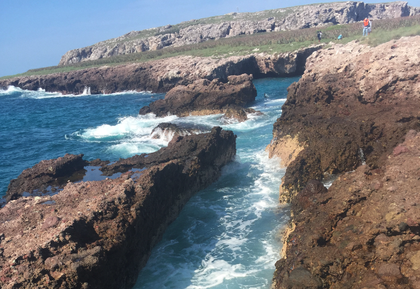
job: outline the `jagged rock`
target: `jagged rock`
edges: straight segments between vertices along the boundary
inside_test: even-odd
[[[124,173],[133,168],[140,169],[171,161],[175,159],[179,159],[183,160],[192,158],[200,152],[202,146],[208,142],[206,134],[203,135],[206,137],[197,137],[196,135],[182,136],[177,136],[170,141],[167,148],[162,148],[158,153],[137,155],[130,158],[120,160],[101,168],[104,175],[110,176],[116,173]],[[211,131],[210,136],[217,139],[221,137],[217,135],[220,134],[220,128],[213,128]],[[211,151],[211,157],[216,158],[217,151]],[[187,141],[191,138],[197,138],[196,142]],[[228,152],[233,155],[237,152],[233,151]],[[197,147],[201,148],[199,151]],[[225,146],[223,149],[227,149]]]
[[[174,138],[181,136],[185,136],[187,135],[203,133],[203,132],[210,131],[210,127],[202,125],[197,125],[189,123],[182,123],[178,124],[168,123],[161,123],[151,131],[151,137],[155,139],[163,139],[167,141],[170,141]]]
[[[285,257],[277,262],[272,289],[289,288],[417,288],[420,281],[419,253],[420,249],[420,210],[418,192],[420,188],[420,181],[416,172],[420,171],[420,132],[409,131],[402,145],[410,149],[396,156],[390,154],[379,169],[372,169],[365,165],[359,167],[354,171],[341,175],[328,190],[320,191],[303,198],[298,195],[292,203],[293,221],[294,230],[285,239]],[[308,280],[321,280],[319,287],[287,287],[288,284],[299,284],[299,280],[291,279],[299,268],[305,268]]]
[[[37,90],[41,88],[51,92],[60,92],[64,94],[82,94],[88,87],[91,94],[101,94],[119,92],[131,90],[159,92],[166,92],[178,85],[188,85],[199,79],[213,80],[217,78],[226,83],[229,75],[251,74],[257,77],[269,76],[274,77],[295,76],[303,73],[306,59],[313,52],[321,49],[324,45],[314,45],[293,52],[274,55],[260,54],[241,56],[236,56],[220,59],[201,57],[182,56],[142,63],[135,63],[110,67],[105,66],[101,67],[48,75],[21,77],[17,77],[0,81],[0,87],[6,88],[10,85],[29,90]]]
[[[222,110],[224,111],[224,115],[222,121],[223,119],[225,123],[229,123],[232,119],[238,122],[242,122],[247,120],[248,118],[248,114],[256,114],[261,115],[262,113],[251,108],[245,108],[235,105],[229,105],[226,109]]]
[[[228,76],[228,82],[223,84],[219,79],[207,80],[198,80],[187,86],[178,85],[167,93],[164,99],[160,99],[140,109],[139,114],[143,115],[149,113],[153,113],[159,117],[171,114],[179,116],[216,114],[221,113],[230,105],[243,106],[255,100],[257,93],[255,87],[252,82],[252,76],[244,74],[239,76]]]
[[[175,33],[164,33],[173,27],[171,25],[145,31],[133,31],[120,37],[104,41],[88,47],[68,51],[61,59],[59,65],[64,65],[114,56],[151,50],[155,50],[171,46],[176,47],[229,37],[234,37],[240,35],[285,30],[292,30],[336,24],[343,24],[357,22],[367,17],[373,20],[394,18],[419,14],[419,9],[408,6],[407,2],[395,2],[379,4],[366,4],[362,2],[349,2],[342,2],[318,4],[298,6],[285,9],[276,9],[253,13],[235,13],[233,21],[222,21],[223,17],[219,17],[221,22],[208,24],[196,24],[192,21]],[[155,30],[157,35],[149,36]]]
[[[418,76],[416,70],[420,65],[420,59],[417,55],[420,38],[416,36],[386,43],[373,48],[354,42],[344,45],[337,44],[326,50],[316,52],[308,58],[305,72],[299,82],[291,85],[288,89],[288,98],[282,109],[282,114],[273,127],[273,142],[268,148],[271,155],[282,152],[283,145],[287,148],[281,158],[288,159],[289,164],[283,181],[281,199],[287,201],[311,179],[321,180],[326,175],[336,174],[354,169],[364,162],[373,167],[380,166],[409,129],[419,129],[418,114]],[[291,152],[296,152],[293,159],[289,159]]]
[[[372,48],[353,42],[346,45],[335,45],[325,50],[316,52],[308,58],[305,73],[299,81],[289,87],[287,100],[282,109],[282,114],[275,124],[273,130],[273,140],[268,149],[271,155],[282,153],[284,145],[288,164],[281,188],[280,200],[292,202],[292,217],[290,229],[286,234],[282,259],[277,262],[272,288],[289,288],[287,284],[300,284],[293,278],[295,270],[305,269],[308,280],[315,281],[314,286],[320,286],[315,280],[321,280],[322,288],[416,288],[420,281],[416,255],[420,248],[418,193],[420,182],[417,173],[420,169],[420,139],[418,70],[420,66],[419,50],[420,36],[402,38]],[[327,191],[318,182],[332,175],[340,175]]]
[[[68,183],[62,191],[52,196],[22,197],[7,203],[0,211],[0,287],[4,289],[19,288],[132,288],[140,270],[146,263],[153,247],[160,239],[167,226],[175,219],[184,205],[193,194],[212,183],[220,176],[222,167],[233,159],[236,152],[234,134],[217,127],[207,134],[181,137],[170,143],[168,147],[148,156],[156,161],[140,171],[132,171],[122,174],[119,178],[77,183]]]
[[[93,160],[88,162],[90,166],[102,166],[106,165],[110,163],[110,161],[106,160],[102,160],[98,158],[98,159]]]
[[[82,159],[83,155],[84,154],[76,155],[67,154],[63,157],[51,160],[45,160],[40,162],[31,168],[25,170],[15,179],[11,180],[5,197],[7,201],[19,198],[24,194],[32,194],[36,193],[43,194],[52,189],[55,191],[56,189],[61,188],[69,181],[81,180],[85,172],[84,167],[88,163]]]

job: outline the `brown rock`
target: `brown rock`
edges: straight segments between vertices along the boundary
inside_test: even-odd
[[[31,168],[24,170],[18,178],[11,180],[6,193],[6,201],[16,199],[26,193],[29,194],[40,193],[38,194],[48,193],[48,187],[62,188],[69,180],[72,181],[81,180],[85,172],[84,167],[88,163],[82,159],[83,155],[73,155],[67,154],[63,157],[60,157],[56,159],[42,161]]]
[[[356,43],[343,46],[336,46],[315,54],[308,59],[306,72],[300,81],[290,87],[287,101],[283,107],[283,114],[274,126],[272,147],[285,143],[284,139],[297,138],[301,150],[288,165],[281,190],[292,203],[292,229],[284,245],[284,258],[277,263],[272,288],[285,288],[292,268],[303,267],[315,278],[320,278],[323,288],[416,288],[418,281],[420,241],[418,194],[420,187],[420,125],[418,121],[419,98],[417,91],[417,69],[420,65],[420,58],[408,56],[418,54],[420,37],[410,37],[384,44],[375,48],[363,47]],[[319,180],[336,173],[337,178],[326,191],[318,193],[316,182],[307,186],[309,179]],[[347,108],[350,114],[340,114],[340,108]],[[281,151],[281,147],[274,147],[272,152]],[[405,60],[393,62],[397,58]]]
[[[267,148],[271,152],[279,152],[287,139],[298,139],[296,150],[299,154],[294,154],[291,163],[288,167],[282,184],[285,201],[288,194],[292,195],[303,188],[310,179],[322,179],[324,175],[336,174],[354,169],[365,162],[372,168],[380,167],[410,129],[420,129],[417,119],[418,114],[417,69],[420,65],[419,58],[409,56],[419,54],[420,37],[410,37],[383,44],[374,48],[363,46],[355,42],[344,45],[337,44],[328,49],[313,53],[307,60],[305,72],[299,82],[291,85],[288,90],[288,98],[282,109],[282,115],[274,125],[272,144]],[[407,152],[403,147],[396,149],[396,153]],[[349,116],[340,112],[344,108],[349,111]],[[396,43],[396,48],[390,49]],[[287,151],[294,151],[289,147]]]
[[[211,133],[181,137],[166,148],[148,155],[155,161],[140,172],[126,172],[118,178],[99,181],[68,183],[62,191],[52,196],[23,197],[9,202],[0,211],[0,285],[1,289],[22,288],[132,288],[140,270],[145,264],[153,247],[160,239],[167,226],[175,219],[184,205],[192,195],[210,184],[220,176],[222,167],[233,159],[235,152],[235,136],[232,132],[214,128]],[[157,158],[162,153],[162,159]]]
[[[55,216],[50,216],[46,217],[44,222],[42,226],[43,231],[44,229],[48,229],[48,228],[56,226],[59,222],[59,219]]]
[[[161,99],[154,102],[148,106],[141,108],[139,114],[146,114],[152,112],[160,117],[168,115],[168,113],[180,116],[207,114],[214,114],[223,113],[225,109],[232,105],[242,107],[255,100],[257,93],[252,81],[252,76],[245,75],[229,76],[227,84],[215,79],[211,81],[207,80],[198,80],[187,86],[183,86],[179,85],[171,90],[165,95],[165,99]]]
[[[301,74],[304,69],[304,64],[308,56],[315,51],[321,49],[324,45],[315,45],[289,53],[278,54],[274,56],[266,54],[253,54],[245,56],[235,56],[218,59],[207,57],[200,57],[182,56],[140,63],[127,64],[109,67],[105,66],[55,74],[21,77],[17,77],[0,81],[0,88],[11,85],[29,90],[36,90],[42,88],[50,92],[60,92],[64,94],[82,94],[87,87],[92,94],[101,94],[119,92],[131,90],[140,91],[166,92],[178,85],[186,86],[197,80],[208,80],[219,79],[224,82],[228,82],[228,76],[232,75],[251,74],[257,77],[272,76],[292,76]]]

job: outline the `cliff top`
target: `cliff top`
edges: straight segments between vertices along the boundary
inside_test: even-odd
[[[119,37],[110,39],[96,43],[93,45],[104,44],[112,44],[150,37],[170,33],[179,32],[179,30],[190,26],[212,24],[221,24],[225,22],[238,21],[248,21],[255,22],[265,20],[278,20],[283,19],[290,15],[303,13],[309,16],[310,10],[338,10],[342,9],[348,5],[353,5],[357,3],[365,4],[364,2],[358,1],[342,1],[344,2],[323,3],[319,3],[303,5],[253,12],[233,12],[223,15],[209,17],[205,18],[188,20],[174,25],[170,24],[164,26],[156,27],[138,31],[132,31]],[[389,2],[370,4],[366,2],[366,5],[377,6],[385,5],[383,6],[395,5],[406,6],[408,2],[402,1],[397,1],[393,2]]]

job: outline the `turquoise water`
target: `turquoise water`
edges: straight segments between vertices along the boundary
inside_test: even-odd
[[[157,118],[152,115],[138,116],[138,110],[156,99],[163,98],[164,94],[128,92],[108,95],[87,95],[69,96],[41,91],[25,91],[11,87],[0,92],[0,197],[5,194],[10,179],[15,178],[25,169],[34,165],[41,160],[56,158],[67,153],[76,154],[83,153],[86,160],[99,158],[111,161],[141,153],[153,152],[166,145],[170,139],[163,137],[157,140],[149,135],[160,122],[191,123],[210,128],[216,124],[237,134],[237,156],[234,162],[225,167],[221,179],[192,198],[187,204],[176,221],[171,224],[160,243],[155,247],[147,264],[140,274],[135,288],[269,288],[274,270],[274,264],[279,258],[280,247],[278,231],[288,220],[288,208],[278,206],[278,190],[284,171],[278,167],[278,159],[268,159],[265,147],[271,142],[273,122],[281,115],[281,107],[286,99],[287,87],[299,78],[291,78],[254,80],[258,95],[252,107],[264,115],[251,115],[249,120],[243,123],[227,122],[218,115],[180,118],[173,116]]]

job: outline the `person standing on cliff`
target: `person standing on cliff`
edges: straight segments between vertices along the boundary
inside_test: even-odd
[[[363,22],[364,26],[363,31],[363,36],[367,36],[370,32],[370,24],[371,26],[369,19],[367,18],[365,18]]]
[[[322,36],[322,32],[320,31],[318,31],[317,36],[320,43]]]

